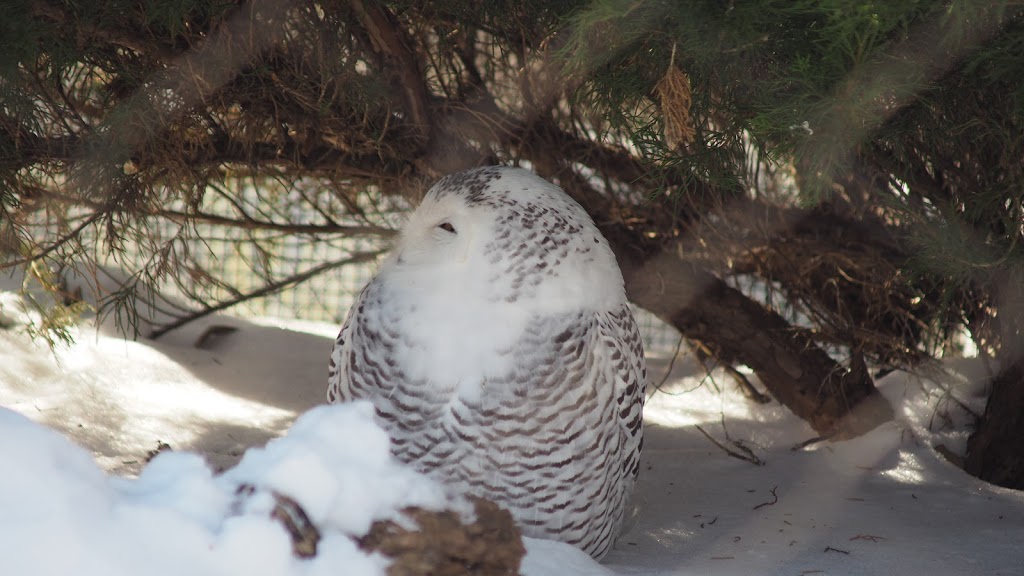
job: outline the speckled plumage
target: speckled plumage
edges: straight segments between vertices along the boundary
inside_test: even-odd
[[[642,438],[641,420],[646,372],[641,339],[625,298],[621,273],[606,242],[583,209],[557,187],[525,170],[490,166],[452,175],[438,181],[404,227],[398,246],[354,304],[336,342],[330,361],[328,399],[331,403],[366,398],[375,404],[378,420],[392,437],[395,456],[424,472],[508,507],[527,536],[570,542],[599,559],[608,551],[618,532],[638,472]]]

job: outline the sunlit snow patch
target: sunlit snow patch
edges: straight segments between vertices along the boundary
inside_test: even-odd
[[[54,432],[5,409],[0,409],[0,458],[6,471],[0,477],[0,554],[5,574],[96,575],[267,574],[383,574],[386,559],[360,551],[348,535],[362,533],[376,520],[398,518],[397,510],[411,505],[436,510],[462,506],[434,482],[395,461],[390,455],[387,436],[373,422],[371,405],[360,403],[318,408],[300,418],[287,436],[248,453],[239,466],[217,477],[197,455],[171,452],[158,455],[137,479],[107,477],[85,451]],[[307,509],[322,533],[321,553],[304,561],[293,557],[288,532],[270,517],[270,499],[254,498],[239,504],[238,490],[243,484],[290,497]]]

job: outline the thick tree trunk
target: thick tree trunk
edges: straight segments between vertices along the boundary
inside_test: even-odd
[[[970,474],[997,485],[1017,489],[1024,489],[1024,357],[1000,371],[994,380],[985,411],[976,430],[968,442],[965,469]]]
[[[792,326],[785,319],[727,285],[716,277],[691,265],[667,250],[646,258],[619,243],[615,247],[624,273],[628,295],[633,302],[672,324],[688,338],[699,342],[724,363],[742,363],[753,369],[772,396],[809,424],[822,437],[837,438],[854,436],[865,432],[892,417],[891,407],[876,391],[861,356],[855,355],[849,369],[836,362],[816,344],[806,331]]]
[[[989,482],[1009,488],[1024,489],[1024,268],[1012,265],[992,276],[992,286],[996,311],[991,319],[999,341],[999,372],[993,380],[986,407],[975,431],[968,440],[965,469],[969,473]]]
[[[682,244],[668,248],[651,247],[638,232],[617,224],[614,204],[594,190],[584,178],[562,166],[560,152],[565,149],[564,143],[555,145],[557,132],[536,127],[521,141],[523,154],[540,174],[556,181],[595,217],[614,250],[623,273],[629,299],[675,327],[690,340],[697,341],[721,362],[728,364],[744,364],[752,368],[772,396],[809,424],[820,436],[836,439],[862,434],[892,417],[891,407],[876,391],[860,353],[855,354],[849,370],[829,357],[806,331],[792,326],[783,318],[728,286],[718,278],[677,255],[685,250]],[[639,178],[643,171],[637,170],[633,177]]]

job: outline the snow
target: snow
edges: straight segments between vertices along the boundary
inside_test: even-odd
[[[7,409],[0,409],[0,459],[7,471],[0,482],[0,510],[4,510],[0,551],[4,574],[78,575],[193,574],[383,574],[385,559],[362,553],[347,536],[353,526],[365,533],[374,519],[389,518],[399,506],[415,505],[439,510],[452,504],[442,487],[391,460],[386,437],[372,421],[372,408],[368,403],[317,408],[302,416],[286,435],[248,453],[239,466],[217,477],[199,455],[166,451],[156,456],[137,479],[107,476],[85,450],[57,433]],[[269,517],[274,503],[271,490],[289,495],[307,509],[320,512],[314,520],[326,534],[321,546],[331,551],[302,562],[292,557],[290,535]],[[352,498],[373,493],[372,504],[352,506]],[[243,498],[240,486],[256,486],[255,496]],[[360,474],[347,473],[352,465],[360,465]],[[330,466],[335,459],[345,460],[346,466]]]
[[[672,379],[664,391],[655,394],[645,415],[647,468],[643,472],[638,490],[642,500],[636,526],[622,538],[606,562],[620,574],[785,574],[1024,575],[1024,494],[978,481],[950,463],[934,447],[940,444],[962,451],[966,443],[968,418],[962,404],[980,411],[985,402],[977,384],[985,373],[981,360],[947,362],[945,371],[933,370],[929,378],[897,371],[876,383],[898,416],[859,438],[798,448],[814,431],[777,405],[755,406],[736,392],[717,393],[692,365],[678,371],[695,375]],[[729,456],[692,427],[696,424],[738,453],[726,436],[747,446],[763,464],[757,465]],[[719,376],[719,387],[729,381]]]
[[[210,317],[154,340],[124,341],[111,326],[78,328],[75,344],[54,352],[30,340],[21,328],[29,317],[9,290],[0,297],[0,397],[0,549],[0,573],[21,575],[236,574],[382,574],[388,560],[359,551],[350,538],[409,504],[438,509],[465,505],[441,486],[395,462],[388,453],[386,435],[373,424],[368,405],[323,406],[327,359],[337,327],[275,319],[258,324],[224,316]],[[922,374],[895,372],[879,380],[879,387],[897,416],[858,439],[802,445],[814,432],[775,403],[761,407],[744,398],[722,372],[706,379],[698,362],[684,353],[666,376],[669,358],[650,358],[651,393],[645,413],[645,453],[633,523],[601,567],[570,546],[528,539],[522,573],[533,576],[582,574],[785,575],[1024,575],[1024,495],[973,479],[946,459],[963,453],[971,417],[984,406],[984,363],[977,359],[951,360]],[[270,517],[276,493],[298,501],[324,533],[315,559],[294,559],[287,531]],[[174,448],[145,461],[161,441]],[[195,344],[212,328],[215,336],[198,349]],[[722,447],[748,456],[754,463],[727,455]],[[239,496],[239,486],[255,486],[250,497]]]

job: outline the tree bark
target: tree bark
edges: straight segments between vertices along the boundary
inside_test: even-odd
[[[969,438],[964,468],[967,472],[991,483],[1020,490],[1024,489],[1024,448],[1021,443],[1024,438],[1024,357],[1004,369],[994,378],[985,411],[976,430]]]
[[[996,311],[990,320],[999,338],[998,354],[999,371],[993,380],[985,410],[968,442],[964,468],[969,473],[994,484],[1015,489],[1024,489],[1024,267],[1012,264],[992,276],[992,289]]]
[[[668,249],[646,256],[623,240],[621,234],[611,236],[622,269],[629,299],[674,326],[686,337],[703,345],[720,361],[730,364],[745,364],[755,372],[772,396],[806,422],[821,436],[836,439],[855,436],[866,432],[892,417],[891,407],[876,391],[860,353],[854,353],[848,368],[838,363],[816,344],[809,333],[791,325],[782,317],[727,285],[719,278],[690,264]]]

